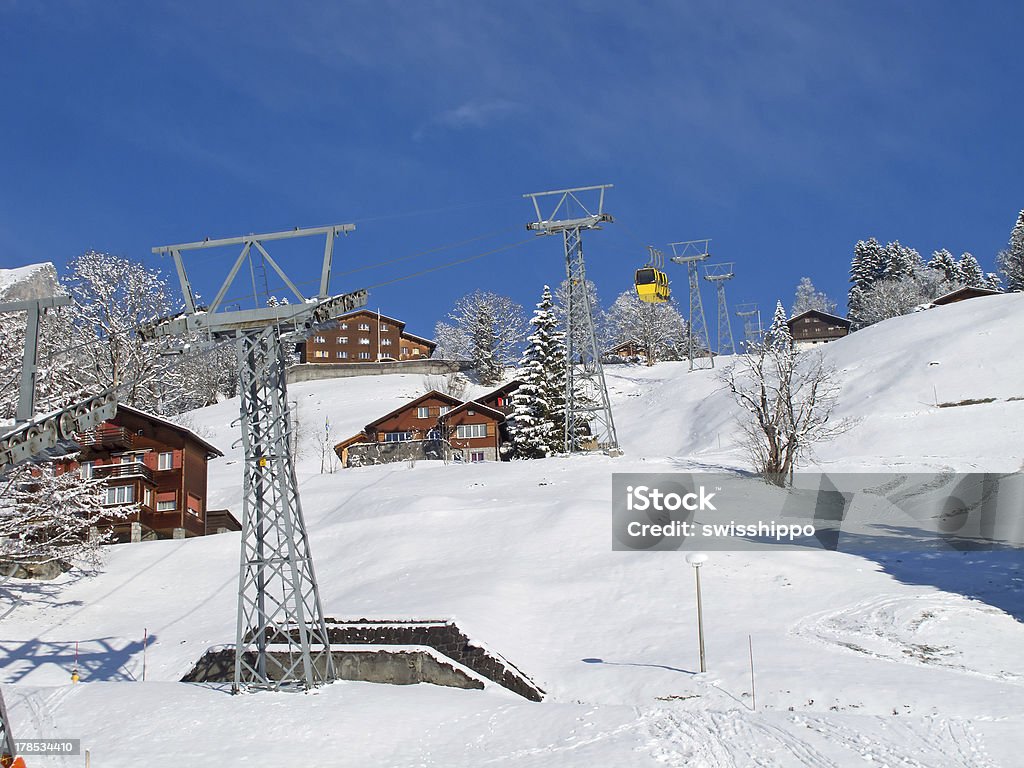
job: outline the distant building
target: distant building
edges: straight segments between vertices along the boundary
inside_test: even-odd
[[[513,381],[468,402],[437,391],[432,391],[403,405],[367,424],[362,432],[338,443],[333,449],[345,467],[423,459],[474,462],[501,460],[501,447],[509,439],[505,427],[506,417],[511,411],[511,395],[522,382]]]
[[[363,363],[381,360],[394,361],[416,360],[430,358],[437,345],[431,340],[406,332],[404,322],[369,310],[358,310],[313,330],[297,346],[301,362],[317,364]]]
[[[787,323],[796,348],[805,348],[831,342],[849,335],[851,323],[848,319],[813,309],[804,312],[790,319]]]
[[[931,301],[932,306],[942,306],[970,299],[993,295],[997,295],[1001,292],[994,290],[985,288],[968,286],[950,292]]]
[[[60,467],[66,471],[77,469],[85,476],[105,479],[106,488],[105,503],[110,506],[139,503],[139,512],[114,524],[118,540],[131,541],[153,538],[181,538],[206,535],[220,529],[240,530],[239,522],[225,509],[207,513],[207,464],[210,459],[224,455],[221,451],[190,430],[160,417],[125,405],[119,405],[115,417],[94,429],[79,435],[77,442],[83,447],[76,460],[60,462]],[[208,514],[213,518],[208,526]]]

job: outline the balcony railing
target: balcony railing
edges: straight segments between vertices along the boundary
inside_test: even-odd
[[[125,463],[98,465],[93,468],[94,477],[104,479],[124,479],[132,477],[140,477],[150,482],[153,482],[153,474],[151,469],[141,462],[123,462]]]
[[[97,447],[132,448],[134,443],[134,435],[123,427],[106,425],[76,435],[76,440],[82,447]]]

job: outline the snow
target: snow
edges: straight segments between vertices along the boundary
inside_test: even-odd
[[[515,766],[794,765],[1013,766],[1024,746],[1024,679],[1018,661],[1024,638],[1024,562],[1017,551],[860,556],[826,552],[712,552],[701,573],[709,675],[698,677],[693,573],[680,552],[612,552],[610,530],[611,473],[743,468],[736,408],[712,370],[688,373],[685,362],[608,367],[607,375],[624,457],[588,456],[478,465],[422,462],[355,468],[321,476],[311,437],[328,419],[338,441],[425,390],[423,377],[381,375],[292,385],[308,450],[298,463],[302,498],[326,615],[341,618],[448,618],[516,665],[549,693],[544,703],[531,703],[497,686],[476,690],[338,682],[310,694],[229,695],[223,686],[176,683],[208,647],[234,642],[239,534],[114,546],[99,574],[26,585],[26,603],[6,618],[0,631],[0,678],[17,736],[80,737],[99,766],[288,764],[326,766]],[[849,432],[818,451],[817,466],[838,471],[891,469],[1020,470],[1024,359],[1009,353],[1024,342],[1024,294],[981,298],[890,320],[823,347],[843,381],[839,415],[859,420]],[[227,454],[211,463],[209,507],[239,510],[241,495],[236,400],[191,413],[193,428]],[[80,758],[33,758],[30,765],[81,765]],[[756,666],[756,712],[751,710],[749,641]],[[77,640],[82,683],[68,683]],[[143,683],[143,631],[150,637]],[[990,403],[936,407],[990,397]]]
[[[56,284],[56,272],[52,263],[44,262],[7,269],[0,269],[0,299],[12,301],[31,298],[38,298],[53,295]]]

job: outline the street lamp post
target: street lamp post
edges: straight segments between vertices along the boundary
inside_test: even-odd
[[[694,569],[696,580],[696,591],[697,611],[699,644],[700,666],[700,672],[705,674],[706,670],[704,638],[702,615],[702,598],[701,593],[700,570],[701,565],[707,560],[707,555],[703,553],[689,553],[686,558],[687,561]]]

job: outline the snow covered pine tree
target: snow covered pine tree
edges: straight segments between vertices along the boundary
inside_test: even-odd
[[[513,458],[544,458],[564,449],[565,396],[566,378],[564,333],[559,330],[550,289],[546,284],[530,322],[534,332],[528,337],[528,345],[520,364],[519,379],[523,382],[512,396],[512,411],[509,420],[511,442],[510,453]]]

